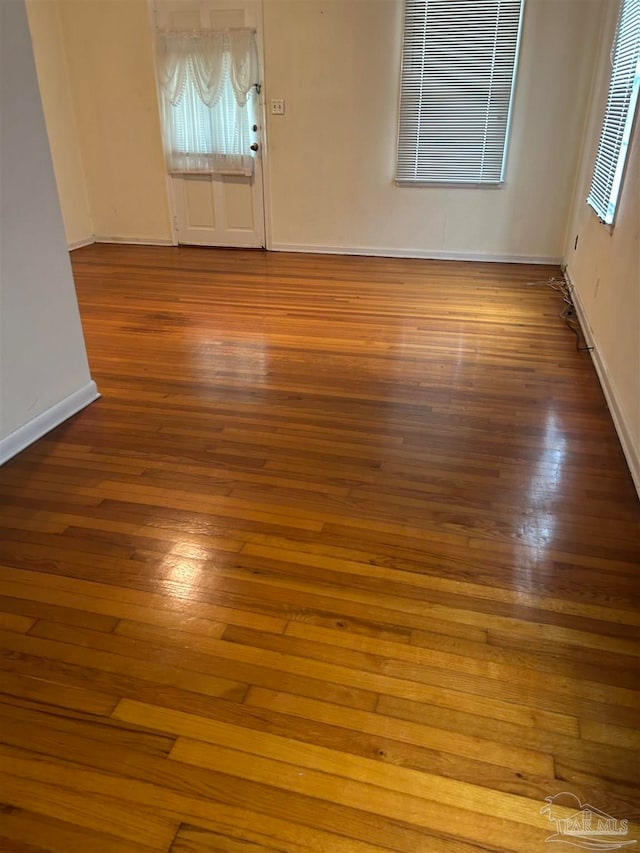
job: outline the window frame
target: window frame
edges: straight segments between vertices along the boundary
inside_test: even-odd
[[[628,163],[630,145],[640,109],[640,8],[640,0],[620,0],[616,26],[610,51],[611,71],[596,153],[594,160],[591,183],[586,201],[601,223],[610,229],[614,228]],[[623,76],[619,66],[624,65],[625,52],[620,59],[619,49],[622,38],[622,26],[627,2],[637,16],[632,22],[636,56],[635,71],[625,87],[621,86],[619,77]],[[622,96],[626,102],[626,109],[619,110],[612,109],[612,103]],[[605,156],[611,144],[615,144],[615,155]]]
[[[428,177],[408,176],[402,169],[401,162],[402,156],[409,157],[415,152],[416,166],[414,171],[418,171],[420,124],[415,129],[416,142],[412,149],[403,142],[403,98],[412,81],[405,76],[406,64],[406,45],[409,40],[407,28],[408,12],[410,4],[424,2],[424,24],[426,32],[429,3],[435,4],[439,0],[405,0],[402,31],[402,61],[400,77],[398,118],[394,182],[399,187],[409,188],[430,187],[451,188],[455,187],[464,188],[501,189],[504,185],[511,130],[521,43],[526,0],[510,0],[514,5],[518,2],[519,8],[515,41],[513,45],[513,64],[510,76],[510,87],[506,120],[504,124],[504,134],[501,140],[502,148],[499,176],[486,179],[471,179],[463,177],[459,179],[448,177],[440,179],[433,175]],[[464,6],[472,6],[471,0],[457,0],[464,12]],[[484,132],[484,140],[493,126],[487,120]],[[499,10],[501,0],[485,0],[487,5],[493,1]],[[495,51],[491,68],[496,68]],[[422,67],[423,72],[425,63],[423,58]],[[483,75],[479,75],[478,80],[482,80]],[[486,102],[490,104],[490,97]]]

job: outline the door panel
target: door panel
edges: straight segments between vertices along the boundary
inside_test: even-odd
[[[230,8],[228,9],[211,9],[205,10],[205,25],[211,29],[221,29],[237,27],[250,26],[251,25],[245,22],[244,8]]]
[[[227,227],[236,231],[242,230],[248,227],[253,231],[255,227],[254,214],[252,207],[252,192],[241,176],[227,176],[222,182],[222,187],[224,194],[224,205],[227,215]]]
[[[254,138],[259,147],[254,160],[254,172],[253,177],[216,175],[171,175],[170,183],[178,242],[182,244],[257,248],[265,246],[262,155],[262,98],[255,95],[252,99],[254,106],[253,124],[257,127]],[[247,26],[255,29],[259,56],[262,64],[261,37],[261,0],[155,0],[156,26],[168,30],[222,29]]]
[[[198,177],[185,176],[182,180],[182,189],[184,197],[185,211],[185,223],[188,227],[210,229],[216,229],[215,212],[215,206],[209,184]]]
[[[179,230],[179,242],[192,245],[211,245],[241,247],[263,247],[262,229],[257,226],[255,209],[256,195],[252,181],[241,176],[174,176],[171,181]]]

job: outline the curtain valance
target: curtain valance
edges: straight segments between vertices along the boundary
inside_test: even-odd
[[[222,31],[180,32],[161,32],[158,36],[158,74],[161,91],[173,106],[177,106],[184,96],[188,83],[192,84],[203,103],[209,108],[219,103],[226,81],[231,85],[238,106],[244,106],[251,88],[258,82],[258,60],[253,29],[239,28]]]

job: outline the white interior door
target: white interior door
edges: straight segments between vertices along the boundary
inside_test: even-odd
[[[263,123],[262,114],[262,94],[251,99],[254,105],[252,127],[256,129],[252,137],[258,147],[254,160],[254,174],[250,177],[235,175],[171,175],[169,182],[174,214],[174,224],[178,244],[259,248],[265,246],[262,152]],[[156,26],[168,30],[219,30],[238,27],[255,28],[261,69],[262,65],[262,25],[261,0],[155,0]]]

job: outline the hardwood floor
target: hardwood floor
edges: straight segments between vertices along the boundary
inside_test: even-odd
[[[576,351],[576,340],[560,318],[561,298],[546,286],[525,287],[557,271],[542,267],[95,245],[72,255],[91,368],[103,397],[0,470],[0,851],[303,853],[544,851],[557,823],[581,807],[568,796],[549,806],[544,799],[565,791],[629,824],[612,842],[640,840],[639,504],[588,355]]]

